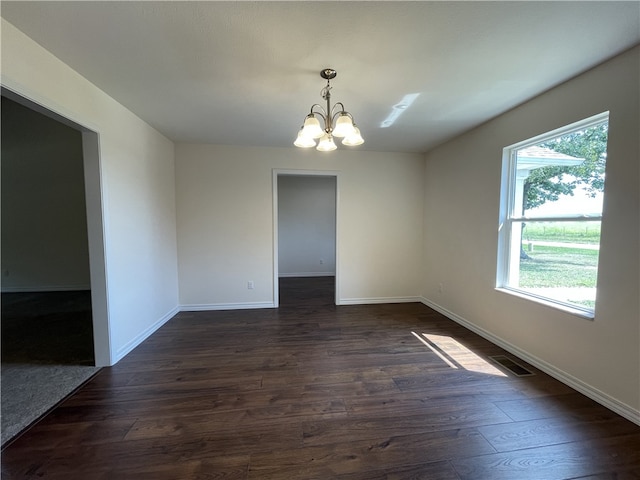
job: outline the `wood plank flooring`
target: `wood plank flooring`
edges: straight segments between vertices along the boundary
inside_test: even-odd
[[[640,479],[640,428],[526,364],[537,375],[518,378],[487,360],[489,355],[509,354],[421,304],[333,306],[332,278],[310,279],[281,279],[281,305],[280,309],[180,313],[113,368],[103,368],[98,375],[2,451],[2,479],[206,479],[481,480]]]

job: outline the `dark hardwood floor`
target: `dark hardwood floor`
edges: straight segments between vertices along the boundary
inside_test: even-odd
[[[333,278],[281,279],[281,305],[280,309],[180,313],[113,368],[106,368],[2,452],[2,479],[263,479],[324,479],[368,480],[389,479],[469,480],[640,479],[640,428],[526,364],[536,375],[519,378],[497,367],[488,357],[507,353],[421,304],[342,306],[333,305]]]

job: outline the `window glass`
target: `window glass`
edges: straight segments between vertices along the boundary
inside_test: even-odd
[[[591,314],[595,307],[599,246],[604,190],[608,128],[608,114],[606,113],[505,149],[502,190],[503,216],[500,220],[499,258],[497,287],[515,290],[536,299],[546,300]]]

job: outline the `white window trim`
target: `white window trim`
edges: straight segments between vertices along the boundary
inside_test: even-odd
[[[516,151],[533,146],[548,140],[577,131],[586,129],[605,122],[609,120],[609,110],[588,118],[520,142],[508,146],[503,149],[498,236],[498,250],[496,280],[496,290],[552,307],[583,318],[591,319],[595,318],[595,308],[583,307],[573,304],[537,295],[531,292],[511,286],[510,278],[512,274],[512,259],[516,254],[519,262],[520,248],[520,242],[512,242],[513,223],[525,221],[530,222],[555,221],[602,221],[602,216],[567,215],[548,217],[531,217],[524,215],[515,216],[516,182],[512,181],[516,174]]]

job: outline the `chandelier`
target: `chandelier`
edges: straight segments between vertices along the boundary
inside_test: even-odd
[[[352,115],[344,109],[344,105],[339,101],[332,107],[330,103],[331,91],[330,80],[336,77],[337,73],[334,69],[327,68],[320,71],[320,76],[327,80],[327,84],[320,92],[322,97],[326,102],[326,110],[319,104],[312,105],[309,113],[306,117],[294,143],[296,147],[306,148],[315,147],[320,151],[332,151],[337,148],[333,138],[343,138],[342,144],[348,146],[356,146],[365,143],[358,128],[353,121]],[[318,118],[322,119],[324,125],[323,129]],[[316,147],[316,139],[319,140]]]

